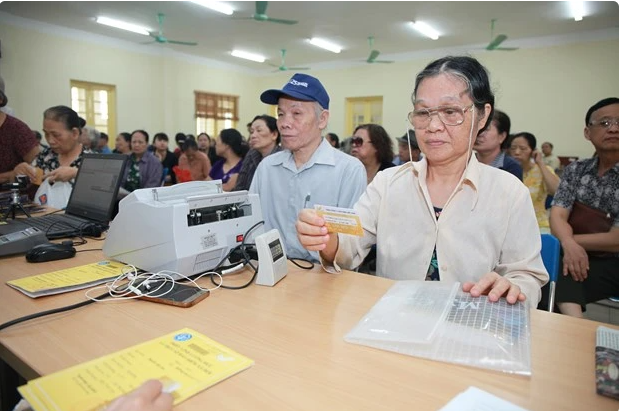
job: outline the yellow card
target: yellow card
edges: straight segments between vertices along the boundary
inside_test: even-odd
[[[36,175],[35,179],[30,182],[35,185],[41,185],[43,181],[44,171],[40,168],[36,167],[35,170]]]
[[[176,405],[198,393],[252,366],[254,361],[190,328],[185,328],[122,350],[30,381],[17,389],[35,411],[52,410],[100,411],[116,398],[135,389],[145,381],[153,378],[161,381],[166,392],[170,392]]]
[[[363,230],[359,216],[354,209],[343,208],[319,205],[315,205],[315,209],[318,215],[322,217],[325,221],[328,232],[334,232],[359,236],[363,236]]]

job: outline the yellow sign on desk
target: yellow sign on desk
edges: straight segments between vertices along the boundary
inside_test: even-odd
[[[103,283],[114,279],[123,273],[123,269],[126,265],[123,263],[107,260],[99,262],[28,277],[18,279],[6,282],[8,285],[18,290],[32,298],[61,293],[89,287]]]
[[[180,330],[106,356],[42,377],[30,381],[17,389],[35,411],[49,410],[70,411],[99,411],[116,398],[133,390],[149,379],[158,379],[171,391],[176,405],[205,389],[253,365],[252,360],[228,348],[189,328],[185,328]]]

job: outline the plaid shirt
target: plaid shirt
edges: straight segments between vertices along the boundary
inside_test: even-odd
[[[254,174],[259,164],[263,158],[262,154],[258,151],[252,148],[246,155],[243,161],[242,167],[240,171],[238,176],[236,186],[232,191],[249,190]],[[282,150],[281,146],[276,145],[272,151],[269,155],[278,152]]]
[[[559,206],[571,210],[574,202],[578,201],[593,208],[598,209],[610,214],[614,222],[614,226],[618,226],[619,208],[618,204],[619,200],[619,195],[618,162],[602,176],[598,177],[598,167],[599,161],[598,157],[595,157],[576,161],[568,165],[563,171],[559,186],[555,194],[552,205]]]

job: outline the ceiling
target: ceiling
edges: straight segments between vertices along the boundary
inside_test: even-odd
[[[582,21],[574,22],[567,1],[484,2],[400,1],[342,1],[297,2],[269,1],[266,14],[274,18],[298,20],[299,24],[287,25],[234,18],[251,16],[255,10],[255,2],[233,1],[226,3],[236,11],[230,17],[189,2],[180,1],[166,2],[54,2],[7,1],[0,3],[0,13],[25,19],[14,19],[35,26],[40,22],[81,31],[125,45],[139,47],[154,51],[164,48],[174,52],[234,66],[240,69],[261,72],[277,70],[267,64],[280,65],[280,49],[287,49],[286,66],[307,66],[313,69],[364,64],[370,52],[368,37],[374,36],[374,49],[382,51],[378,60],[406,60],[420,53],[427,53],[438,49],[446,51],[475,52],[482,49],[491,39],[491,20],[496,18],[495,35],[505,34],[509,37],[501,46],[527,48],[589,39],[618,38],[618,4],[614,1],[584,2],[585,13]],[[157,13],[165,13],[163,33],[169,39],[199,42],[195,47],[169,44],[140,45],[151,40],[144,36],[97,24],[93,20],[98,16],[105,16],[144,26],[157,31]],[[422,20],[434,26],[440,33],[440,38],[434,41],[424,37],[407,24],[413,20]],[[310,36],[328,39],[344,48],[339,55],[315,47],[306,41]],[[235,58],[229,54],[233,48],[264,55],[268,60],[262,64]],[[516,51],[493,51],[493,53],[520,53]],[[48,31],[54,28],[43,24]]]

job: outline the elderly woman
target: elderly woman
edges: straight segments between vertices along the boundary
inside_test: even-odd
[[[149,134],[143,130],[136,130],[131,135],[131,154],[125,172],[122,184],[122,188],[119,192],[121,197],[137,189],[157,187],[161,186],[164,178],[162,165],[159,160],[152,152],[148,151]]]
[[[549,219],[545,207],[545,202],[548,195],[554,195],[559,185],[559,178],[551,167],[545,164],[542,153],[536,150],[537,141],[533,134],[526,132],[521,132],[514,135],[511,141],[510,150],[510,155],[520,163],[523,169],[523,183],[528,187],[541,232],[550,233]]]
[[[527,187],[504,171],[480,164],[471,151],[479,131],[485,129],[493,112],[494,98],[486,69],[472,57],[446,57],[430,63],[417,77],[412,97],[413,111],[408,115],[424,157],[420,162],[410,162],[378,173],[356,205],[364,231],[363,237],[329,233],[324,221],[312,210],[302,210],[296,225],[300,242],[306,249],[320,251],[323,265],[329,270],[339,270],[339,266],[351,269],[359,265],[373,244],[377,244],[377,275],[397,280],[437,280],[462,283],[462,290],[476,297],[486,294],[491,302],[504,298],[511,304],[524,300],[534,309],[540,298],[540,288],[549,280],[540,255],[541,241],[535,214]]]
[[[245,190],[249,190],[255,172],[262,159],[272,154],[281,150],[280,141],[281,137],[277,125],[277,121],[274,117],[267,115],[258,115],[253,120],[250,126],[250,136],[249,141],[250,151],[246,154],[233,191]]]
[[[56,106],[48,109],[44,112],[43,131],[49,147],[42,150],[36,159],[36,167],[42,169],[44,177],[51,183],[59,181],[64,182],[73,182],[77,174],[82,161],[82,153],[92,153],[89,147],[83,147],[79,140],[81,132],[80,124],[80,118],[76,112],[67,106]],[[36,180],[35,175],[28,175],[32,180]]]
[[[127,132],[122,132],[117,135],[115,142],[115,148],[112,153],[124,154],[128,154],[127,155],[131,154],[131,134]]]
[[[182,144],[182,152],[178,162],[179,169],[190,171],[191,179],[193,181],[203,181],[207,179],[212,166],[207,154],[201,151],[196,141],[188,139]]]
[[[375,124],[364,124],[359,126],[354,130],[354,135],[351,141],[352,146],[351,155],[359,159],[363,164],[366,170],[368,184],[372,181],[378,172],[393,166],[392,159],[394,157],[392,141],[388,134],[382,126]]]

